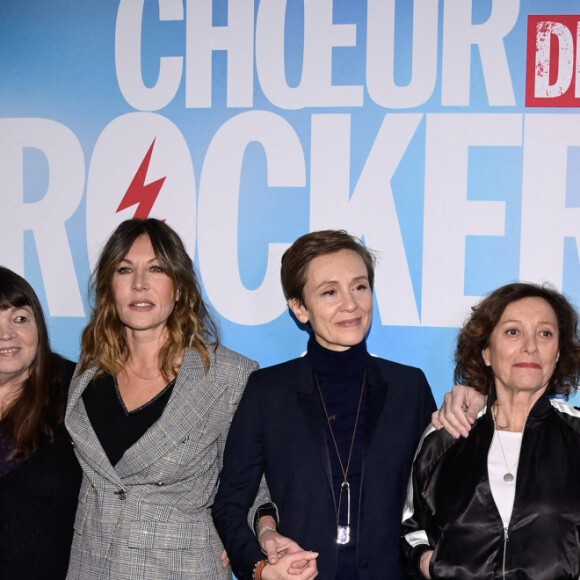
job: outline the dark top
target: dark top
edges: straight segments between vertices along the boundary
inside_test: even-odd
[[[126,450],[142,437],[145,433],[161,416],[173,389],[174,380],[167,386],[157,396],[141,407],[130,412],[126,408],[122,400],[115,377],[108,374],[103,374],[94,379],[83,392],[82,397],[89,418],[96,434],[109,460],[113,466],[121,459]]]
[[[342,462],[341,468],[333,438],[323,409],[321,406],[321,420],[324,425],[331,467],[335,505],[338,513],[338,523],[342,526],[346,525],[348,516],[348,498],[346,492],[340,493],[343,480],[342,467],[347,469],[349,454],[354,433],[354,442],[347,478],[350,488],[350,539],[348,543],[338,545],[338,562],[335,580],[357,580],[356,550],[363,449],[366,417],[366,389],[362,395],[361,409],[357,422],[357,414],[363,381],[366,377],[367,353],[365,341],[345,351],[335,351],[327,349],[311,338],[308,345],[308,353],[313,370],[320,386]]]
[[[253,567],[263,556],[256,538],[246,521],[249,513],[264,473],[272,499],[279,508],[279,533],[297,541],[303,548],[318,551],[318,580],[335,580],[340,558],[337,546],[336,511],[332,469],[324,423],[321,419],[320,398],[314,379],[313,360],[308,356],[257,371],[251,375],[231,425],[224,453],[224,462],[217,493],[212,509],[215,525],[231,560],[232,571],[241,580],[251,580]],[[418,442],[436,406],[424,375],[420,370],[365,354],[367,372],[365,418],[356,553],[359,580],[401,580],[405,578],[400,564],[401,520],[411,465]]]
[[[488,472],[488,452],[494,436],[495,426],[490,405],[472,428],[468,438],[453,439],[445,430],[430,432],[426,435],[413,466],[412,488],[409,493],[405,522],[403,548],[412,578],[424,579],[419,570],[420,557],[426,550],[435,549],[430,564],[431,577],[435,579],[470,580],[576,580],[580,573],[580,540],[578,532],[580,517],[580,412],[565,403],[553,401],[545,394],[533,405],[525,424],[518,463],[514,502],[509,524],[506,529],[493,499]]]
[[[24,460],[14,469],[0,478],[0,580],[61,580],[66,577],[77,502],[81,478],[81,471],[75,456],[72,444],[62,422],[55,428],[54,441],[44,441],[29,458]],[[73,363],[55,355],[56,372],[62,375],[59,380],[62,389],[67,389],[75,367]]]

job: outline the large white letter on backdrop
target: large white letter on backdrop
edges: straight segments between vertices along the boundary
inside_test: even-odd
[[[84,184],[85,163],[82,148],[76,136],[65,126],[52,120],[36,118],[12,119],[0,119],[0,164],[2,207],[0,214],[0,263],[24,275],[24,230],[33,230],[50,316],[84,316],[84,309],[64,223],[77,209],[82,199]],[[48,166],[48,187],[41,199],[33,203],[24,203],[24,176],[23,153],[25,148],[39,149],[46,158]]]
[[[155,217],[164,220],[178,232],[191,256],[195,256],[196,224],[196,192],[193,166],[189,149],[181,132],[169,119],[154,113],[131,113],[115,119],[103,130],[95,146],[89,172],[87,185],[86,220],[87,240],[91,269],[94,266],[102,245],[116,226],[123,220],[133,218],[138,210],[140,217]],[[119,211],[121,205],[127,207]],[[140,168],[142,173],[136,175]]]
[[[181,80],[183,65],[183,57],[160,57],[159,62],[159,76],[156,84],[152,87],[147,87],[143,81],[141,56],[142,38],[142,25],[144,0],[121,0],[119,6],[117,17],[115,39],[115,60],[118,83],[124,98],[135,109],[146,111],[154,111],[162,108],[171,102],[177,93]],[[158,0],[160,20],[183,20],[183,5],[182,0]]]
[[[472,45],[477,45],[479,52],[490,106],[515,106],[516,104],[507,57],[503,40],[516,24],[519,12],[519,0],[493,0],[491,4],[491,13],[488,20],[481,24],[472,24],[472,2],[468,0],[445,0],[444,6],[442,84],[442,104],[446,106],[466,106],[470,104],[470,89],[472,85],[471,68]]]
[[[370,247],[380,254],[376,273],[375,292],[380,313],[382,324],[414,326],[420,323],[404,246],[390,182],[422,119],[422,114],[390,114],[385,117],[351,198],[350,193],[350,115],[314,115],[312,121],[311,202],[311,230],[330,228],[344,228],[354,235],[363,236]]]
[[[348,47],[356,45],[356,26],[352,24],[332,24],[333,0],[304,1],[304,45],[301,81],[297,87],[288,86],[286,78],[285,53],[285,22],[287,2],[279,0],[261,0],[259,4],[256,31],[256,66],[261,87],[266,97],[276,106],[286,109],[297,109],[309,107],[363,106],[363,87],[358,85],[348,86],[332,86],[332,47]]]
[[[564,238],[569,237],[575,238],[578,251],[580,255],[580,207],[566,207],[566,194],[568,163],[568,148],[580,146],[580,116],[576,114],[528,114],[525,119],[522,200],[522,213],[520,267],[520,276],[522,280],[540,282],[548,281],[561,289],[563,282],[564,260]]]
[[[251,107],[253,103],[253,76],[254,56],[253,52],[254,32],[254,0],[231,0],[227,2],[228,24],[223,26],[213,26],[213,0],[187,0],[187,11],[186,107],[209,108],[212,104],[212,56],[214,51],[221,50],[227,51],[227,107]]]
[[[425,0],[421,2],[414,2],[413,27],[412,33],[411,78],[407,86],[397,86],[395,80],[395,0],[369,0],[367,7],[367,63],[366,73],[369,96],[381,107],[400,109],[420,106],[431,97],[437,80],[438,0]]]
[[[460,326],[474,300],[464,294],[466,236],[500,236],[505,234],[505,202],[493,201],[468,201],[468,157],[469,147],[480,146],[521,146],[522,136],[522,116],[518,114],[429,114],[427,120],[425,186],[425,217],[423,247],[423,272],[421,320],[423,325],[446,327]]]
[[[304,154],[298,137],[289,123],[281,117],[269,112],[251,111],[233,117],[218,130],[208,148],[200,181],[199,201],[198,250],[200,268],[205,288],[209,298],[220,315],[238,324],[253,325],[265,324],[277,318],[286,308],[279,280],[280,257],[289,244],[273,243],[269,245],[267,266],[262,285],[255,290],[248,290],[241,280],[238,259],[238,214],[240,181],[245,150],[250,143],[257,142],[263,146],[267,162],[268,187],[304,187],[306,178]]]

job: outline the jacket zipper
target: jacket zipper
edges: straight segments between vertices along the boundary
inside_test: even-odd
[[[508,527],[504,528],[504,544],[503,549],[502,570],[502,578],[505,580],[506,570],[506,561],[507,545],[509,541]]]

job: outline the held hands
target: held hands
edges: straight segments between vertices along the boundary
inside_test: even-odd
[[[267,563],[261,573],[262,580],[313,580],[318,574],[316,559],[319,553],[301,550],[299,552],[287,553],[277,556],[275,564]]]
[[[263,553],[265,554],[269,564],[275,565],[281,557],[286,554],[292,554],[302,552],[306,552],[294,541],[280,534],[274,529],[267,528],[260,535],[259,543]],[[296,566],[301,568],[300,562],[296,560]]]
[[[443,404],[440,410],[434,412],[432,416],[432,424],[438,430],[443,428],[455,438],[459,438],[459,436],[467,437],[471,428],[477,417],[477,414],[482,410],[486,403],[486,398],[481,394],[470,387],[461,385],[456,385],[451,392],[445,395]]]

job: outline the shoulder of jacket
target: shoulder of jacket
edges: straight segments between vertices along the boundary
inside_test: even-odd
[[[228,376],[237,371],[246,372],[251,372],[259,367],[258,363],[222,345],[209,345],[207,348],[210,364],[208,374],[217,378],[223,375]],[[191,348],[186,348],[183,366],[193,368],[197,367],[205,369],[205,362],[201,353],[195,349]]]
[[[383,371],[396,375],[409,375],[424,376],[423,370],[417,367],[382,358],[375,355],[369,354],[369,364],[373,365],[379,368]]]
[[[426,477],[436,467],[439,462],[451,448],[457,445],[465,444],[466,439],[454,439],[445,429],[437,430],[430,424],[424,432],[416,453],[416,459],[414,467],[420,477]],[[470,437],[474,436],[472,431]]]
[[[580,432],[580,408],[572,406],[569,404],[558,399],[550,399],[550,403],[557,416],[570,425],[571,427]]]
[[[220,344],[218,346],[210,345],[208,348],[208,352],[212,363],[220,364],[227,361],[230,364],[236,364],[243,367],[258,367],[258,363],[236,351],[230,349]]]
[[[302,373],[306,372],[311,373],[312,371],[309,363],[307,357],[300,357],[259,369],[252,376],[252,382],[269,382],[273,380],[280,381],[287,378],[295,382],[294,379]]]

